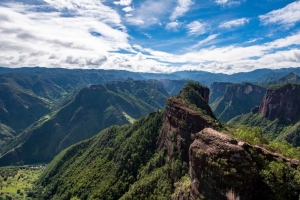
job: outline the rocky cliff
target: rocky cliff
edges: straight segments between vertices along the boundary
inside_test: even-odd
[[[248,113],[256,106],[260,105],[261,101],[265,95],[266,89],[257,85],[249,83],[243,83],[241,84],[234,84],[227,86],[224,96],[216,101],[211,105],[215,115],[224,122],[228,121],[234,117],[239,115]]]
[[[210,99],[209,103],[213,103],[216,99],[224,95],[226,90],[226,88],[229,84],[230,85],[234,83],[224,82],[216,82],[212,83],[210,87],[211,91],[210,95]]]
[[[293,84],[289,83],[284,85],[273,87],[268,89],[266,94],[260,106],[260,111],[263,117],[264,117],[271,120],[277,119],[277,118],[284,121],[291,122],[299,118],[300,110],[300,101],[299,103],[300,95],[300,85],[298,84]]]
[[[174,158],[174,151],[179,152],[180,157],[184,161],[188,161],[188,150],[190,145],[194,140],[196,133],[202,130],[207,127],[218,127],[218,122],[212,112],[208,105],[209,97],[209,89],[205,87],[198,85],[188,84],[180,93],[176,98],[169,98],[166,104],[164,124],[163,123],[162,131],[159,137],[157,144],[159,150],[163,148],[167,148],[167,153],[170,158]]]
[[[296,160],[286,158],[281,155],[272,153],[263,148],[256,146],[252,146],[244,142],[239,142],[230,136],[214,130],[210,128],[206,128],[198,134],[194,141],[191,145],[189,151],[189,173],[191,180],[191,188],[190,199],[196,199],[202,196],[206,199],[228,199],[232,200],[239,199],[277,199],[280,192],[284,200],[285,199],[299,199],[299,188],[295,188],[290,195],[287,191],[283,191],[276,193],[278,191],[272,191],[271,186],[266,182],[265,177],[262,172],[267,164],[266,163],[278,162],[290,169],[296,169],[300,166],[300,162]],[[264,165],[260,162],[264,160]]]

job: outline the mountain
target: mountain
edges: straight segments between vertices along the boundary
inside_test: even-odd
[[[41,98],[33,93],[33,92],[22,87],[16,81],[12,81],[9,79],[4,80],[4,76],[0,77],[0,119],[1,123],[13,129],[14,131],[19,132],[50,111],[50,106],[48,101]]]
[[[30,126],[17,137],[1,149],[0,165],[23,164],[27,164],[44,162],[48,162],[62,150],[77,142],[90,138],[104,129],[113,125],[122,125],[133,121],[151,112],[164,107],[168,94],[162,82],[152,80],[146,81],[141,81],[127,80],[118,82],[111,82],[104,85],[92,85],[81,90],[75,97],[75,98],[63,107],[45,116]]]
[[[300,115],[299,101],[300,97],[300,85],[298,84],[287,83],[285,84],[269,87],[260,105],[259,109],[245,115],[238,116],[227,123],[236,125],[240,124],[254,126],[258,126],[262,128],[264,134],[268,136],[271,139],[275,139],[280,140],[284,139],[291,143],[295,146],[300,146],[299,132],[300,128],[300,123],[299,119]]]
[[[226,89],[224,95],[220,97],[214,102],[211,105],[214,113],[221,121],[226,122],[238,115],[249,113],[251,109],[259,105],[265,94],[266,89],[260,86],[249,83],[242,83],[240,84],[236,84],[226,85]]]
[[[290,159],[278,154],[271,153],[264,148],[244,142],[240,142],[229,135],[218,131],[222,130],[228,133],[235,133],[233,128],[225,128],[214,116],[208,105],[209,89],[194,83],[188,83],[177,96],[168,98],[165,110],[154,112],[139,120],[129,125],[109,127],[90,139],[76,144],[61,152],[47,167],[28,196],[38,199],[173,199],[254,199],[299,199],[300,172],[296,170],[300,164],[298,160]],[[249,132],[249,136],[255,141],[264,141],[260,135],[256,135]]]
[[[227,85],[230,85],[234,83],[224,82],[215,82],[213,83],[212,83],[210,87],[211,91],[209,99],[209,102],[210,104],[216,101],[216,100],[224,95],[226,90]]]
[[[260,84],[268,86],[281,84],[288,83],[300,83],[300,77],[293,72],[289,72],[289,73],[285,75],[280,77],[276,77],[270,80],[266,81]]]
[[[92,84],[101,84],[112,81],[123,80],[130,78],[136,80],[155,79],[159,80],[163,79],[178,80],[193,80],[208,86],[215,82],[233,82],[231,83],[250,82],[261,83],[274,78],[283,76],[290,72],[300,75],[300,68],[269,69],[259,69],[249,72],[244,72],[227,75],[229,74],[214,73],[202,71],[181,71],[163,74],[153,73],[132,72],[121,70],[114,70],[74,69],[52,68],[33,67],[15,68],[6,68],[0,67],[0,74],[15,73],[21,73],[31,75],[38,75],[50,79],[54,83],[66,89],[71,89],[76,86],[77,87],[81,85]]]

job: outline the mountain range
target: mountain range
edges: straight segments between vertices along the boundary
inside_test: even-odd
[[[165,110],[152,113],[130,125],[120,126],[113,126],[103,131],[92,138],[72,146],[60,153],[48,166],[38,181],[30,196],[39,199],[191,199],[286,199],[298,199],[300,193],[299,188],[300,172],[296,169],[300,164],[299,160],[289,159],[279,154],[274,154],[262,147],[237,140],[239,136],[235,134],[237,130],[233,128],[226,128],[216,118],[208,105],[209,89],[196,83],[188,83],[177,96],[168,98]],[[256,144],[267,146],[268,142],[263,140],[261,136],[251,132],[247,132],[254,140]]]
[[[274,70],[264,69],[251,72],[228,75],[196,71],[188,71],[165,74],[137,73],[114,70],[85,70],[49,69],[37,67],[13,69],[0,68],[0,166],[45,163],[49,164],[31,191],[26,194],[33,199],[266,199],[299,199],[300,189],[299,153],[300,139],[299,134],[300,114],[299,110],[300,68]]]

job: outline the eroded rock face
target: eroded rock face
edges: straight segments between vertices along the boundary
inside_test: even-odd
[[[179,151],[183,161],[188,161],[188,150],[190,145],[194,141],[196,133],[208,127],[216,127],[217,125],[216,120],[206,116],[198,113],[194,110],[188,107],[183,101],[176,98],[169,98],[166,105],[165,116],[165,122],[158,140],[157,144],[159,149],[166,147],[168,156],[173,157],[174,151]]]
[[[260,106],[260,111],[263,117],[273,120],[278,118],[283,121],[292,122],[299,117],[300,111],[300,85],[298,84],[287,84],[285,85],[280,87],[268,89],[266,94]]]
[[[260,172],[261,168],[258,158],[262,157],[269,162],[273,161],[286,163],[289,166],[295,169],[300,166],[299,161],[286,158],[279,154],[274,154],[259,146],[252,146],[244,142],[239,142],[228,135],[219,132],[210,128],[206,128],[196,135],[196,138],[189,148],[189,173],[191,180],[191,184],[190,199],[197,199],[201,197],[205,197],[205,199],[221,200],[256,199],[275,199],[264,196],[265,195],[269,195],[268,188],[263,182]],[[289,199],[295,199],[297,195],[293,197],[289,197]]]
[[[249,113],[254,106],[259,106],[265,94],[266,90],[265,88],[249,83],[244,83],[240,84],[236,84],[228,85],[224,94],[224,95],[220,101],[215,103],[216,104],[212,105],[214,113],[219,119],[225,122],[226,122],[235,117],[239,115]]]
[[[233,83],[223,82],[214,82],[210,87],[212,91],[210,95],[210,103],[214,102],[217,98],[223,96],[225,92],[226,88],[227,85],[231,85]]]
[[[235,197],[233,199],[244,199],[244,197],[249,197],[253,196],[252,191],[255,190],[255,186],[257,181],[257,177],[258,171],[253,160],[252,160],[251,156],[243,147],[239,146],[237,141],[230,136],[224,134],[216,131],[210,128],[207,128],[197,135],[197,138],[190,147],[189,153],[190,155],[190,168],[189,172],[191,179],[191,191],[193,198],[197,199],[199,196],[203,195],[209,199],[227,199],[230,197]]]

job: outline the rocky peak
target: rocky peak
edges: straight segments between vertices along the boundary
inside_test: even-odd
[[[218,125],[217,121],[208,105],[209,89],[198,84],[193,83],[191,84],[187,84],[177,97],[172,97],[167,100],[165,112],[165,117],[164,124],[157,143],[158,149],[166,148],[167,155],[172,158],[178,153],[183,161],[188,161],[188,150],[190,145],[193,141],[196,133],[207,127],[217,127]]]
[[[299,103],[300,95],[300,85],[298,84],[294,84],[288,83],[290,84],[286,84],[269,88],[266,93],[262,102],[261,101],[260,110],[262,116],[271,120],[278,119],[289,122],[293,122],[294,120],[298,119],[300,112],[300,101]]]

